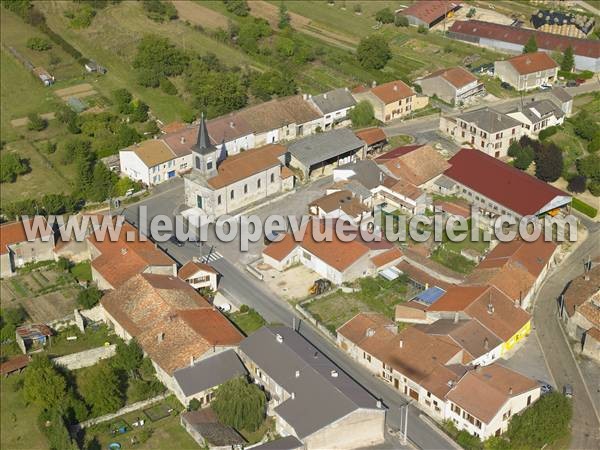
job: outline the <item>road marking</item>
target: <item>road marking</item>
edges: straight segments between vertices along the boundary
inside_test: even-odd
[[[219,260],[220,259],[224,257],[218,252],[214,251],[209,254],[201,257],[201,262],[203,263],[207,263]]]

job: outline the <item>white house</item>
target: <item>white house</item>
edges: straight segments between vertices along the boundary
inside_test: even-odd
[[[546,52],[540,51],[533,53],[527,53],[519,55],[504,61],[496,61],[494,65],[495,74],[501,81],[506,82],[513,86],[517,91],[525,91],[537,88],[543,85],[549,85],[557,79],[558,65]]]
[[[328,130],[348,120],[348,112],[355,106],[356,102],[350,92],[347,88],[340,88],[321,94],[308,97],[309,101],[320,111],[323,117],[323,121],[322,130]]]
[[[507,115],[517,120],[523,124],[523,133],[534,138],[543,130],[550,127],[564,124],[565,115],[562,110],[555,105],[552,101],[545,99],[539,101],[535,101],[528,103],[516,111],[508,113]]]
[[[209,265],[204,263],[199,262],[193,259],[189,261],[180,268],[178,272],[178,277],[185,281],[195,289],[201,289],[205,288],[213,291],[217,291],[218,276],[218,272]]]

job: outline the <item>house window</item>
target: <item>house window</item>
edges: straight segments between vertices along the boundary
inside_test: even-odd
[[[270,176],[270,182],[273,183],[275,182],[275,176],[273,172]]]
[[[305,259],[309,261],[311,260],[311,254],[310,254],[307,252],[303,252],[303,255],[304,259]]]
[[[261,185],[261,179],[258,179],[257,182],[257,188],[260,189]]]
[[[230,193],[230,197],[233,201],[234,197],[234,190],[231,190]]]
[[[531,395],[529,395],[527,399],[527,405],[528,407],[531,403]]]
[[[201,167],[201,161],[200,157],[197,156],[195,159],[195,165],[196,169],[200,169]]]
[[[248,186],[246,183],[244,186],[244,194],[247,194],[248,192]]]
[[[220,205],[221,205],[222,201],[222,196],[220,195],[218,195],[217,200],[217,204]]]
[[[371,356],[365,352],[363,352],[363,359],[368,360],[366,361],[371,362]]]
[[[212,160],[208,160],[210,161],[207,161],[207,170],[211,170],[213,166],[213,164]]]

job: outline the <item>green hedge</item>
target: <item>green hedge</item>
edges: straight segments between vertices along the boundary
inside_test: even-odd
[[[595,208],[576,198],[573,198],[572,203],[572,207],[576,210],[586,215],[591,218],[594,218],[597,214],[598,210]]]
[[[573,79],[571,80],[580,79],[586,79],[584,80],[591,79],[594,75],[595,74],[591,71],[587,70],[580,72],[571,72],[559,70],[558,72],[558,76],[563,78],[566,79]]]

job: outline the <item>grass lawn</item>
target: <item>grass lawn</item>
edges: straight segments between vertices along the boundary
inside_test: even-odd
[[[388,144],[392,149],[412,143],[414,139],[413,138],[412,136],[404,135],[397,135],[399,136],[394,136],[387,139],[388,143]]]
[[[256,431],[251,432],[246,430],[239,430],[239,432],[249,444],[253,444],[259,442],[264,436],[268,431],[275,431],[275,422],[274,418],[267,418]]]
[[[484,240],[484,231],[478,228],[478,238],[473,239],[471,235],[472,228],[471,221],[467,219],[468,228],[465,239],[461,242],[456,242],[450,241],[446,233],[443,236],[443,245],[448,251],[452,251],[459,254],[464,249],[470,249],[482,254],[483,254],[490,244]]]
[[[515,97],[519,95],[518,91],[514,90],[508,90],[502,87],[501,86],[501,82],[498,78],[487,76],[483,76],[479,78],[483,83],[488,93],[489,93],[499,98],[506,98]]]
[[[183,408],[172,396],[161,402],[175,409],[170,416],[154,422],[150,421],[143,411],[136,411],[122,416],[117,419],[94,426],[85,430],[84,442],[88,445],[94,441],[98,444],[98,448],[106,449],[110,443],[117,442],[125,449],[133,448],[140,449],[178,449],[187,450],[200,448],[193,439],[180,424],[179,411]],[[127,433],[112,435],[112,430],[122,425],[123,420],[127,425]],[[145,419],[144,427],[133,428],[132,424],[139,418]],[[132,447],[131,441],[133,437],[139,442]],[[143,434],[150,434],[149,438],[144,442]]]
[[[441,245],[431,254],[431,259],[443,265],[456,272],[466,274],[471,273],[476,266],[476,263],[469,260],[455,251],[448,249],[446,245]]]
[[[75,326],[68,327],[62,330],[55,336],[51,337],[50,343],[46,348],[47,353],[52,357],[65,355],[103,346],[107,343],[113,344],[117,342],[118,338],[115,334],[110,331],[106,325],[101,325],[95,328],[89,327],[86,329],[85,333],[81,333],[79,329]],[[76,336],[77,340],[66,340],[70,336]]]
[[[71,274],[79,281],[92,281],[91,265],[90,261],[83,261],[74,265],[70,270]]]
[[[389,281],[381,277],[369,277],[358,280],[355,284],[359,291],[352,293],[345,293],[340,290],[317,299],[305,305],[308,310],[318,321],[323,323],[332,332],[358,313],[370,311],[381,313],[393,319],[395,306],[413,297],[416,293],[415,288],[408,284],[406,278],[401,276],[395,280]]]
[[[237,311],[229,315],[230,320],[245,334],[247,335],[251,334],[262,327],[266,322],[264,318],[257,312],[252,308],[245,312]]]
[[[28,405],[23,398],[22,391],[19,386],[25,376],[14,374],[7,377],[1,377],[0,382],[0,447],[4,449],[16,450],[20,449],[27,450],[40,450],[48,448],[47,440],[38,427],[37,421],[40,410],[34,405]]]

